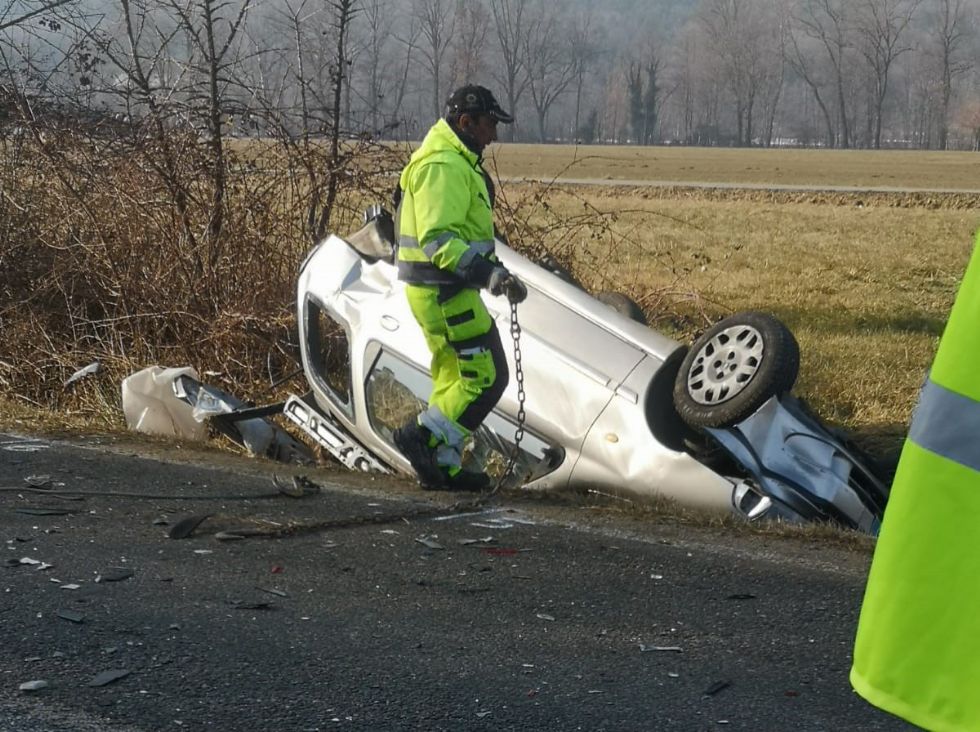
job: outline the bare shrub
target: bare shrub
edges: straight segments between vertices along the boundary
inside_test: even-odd
[[[21,125],[31,133],[17,141],[4,140],[0,149],[3,162],[0,194],[0,320],[5,342],[0,375],[3,390],[40,405],[58,405],[64,380],[81,365],[100,359],[112,382],[147,364],[193,365],[204,372],[220,373],[227,387],[247,389],[295,369],[293,301],[296,269],[311,244],[305,218],[312,192],[291,172],[298,166],[320,169],[337,168],[326,147],[289,148],[256,141],[226,148],[224,223],[217,234],[212,227],[214,183],[210,147],[195,135],[175,129],[153,136],[140,129],[104,136],[59,119],[24,118]],[[352,219],[365,197],[375,198],[390,185],[384,174],[399,164],[389,149],[362,140],[346,147],[332,219],[335,228]]]

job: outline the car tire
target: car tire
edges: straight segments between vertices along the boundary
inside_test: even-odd
[[[685,423],[696,428],[729,426],[748,417],[770,398],[791,391],[798,375],[800,354],[797,341],[788,328],[772,315],[756,312],[747,312],[734,315],[718,322],[696,339],[682,363],[674,385],[673,396],[675,408]]]
[[[645,326],[648,326],[648,321],[644,312],[636,302],[622,293],[610,291],[604,291],[596,294],[595,298],[599,301],[631,319]]]

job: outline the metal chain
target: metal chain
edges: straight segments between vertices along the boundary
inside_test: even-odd
[[[490,494],[497,493],[514,470],[520,455],[520,444],[525,432],[524,426],[526,417],[525,404],[524,376],[522,366],[522,355],[520,342],[521,328],[518,319],[516,302],[510,301],[510,333],[512,337],[514,349],[515,379],[517,386],[518,409],[517,416],[517,428],[515,432],[514,444],[506,466]]]

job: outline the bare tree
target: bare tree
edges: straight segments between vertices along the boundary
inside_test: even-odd
[[[700,19],[711,42],[711,47],[719,62],[719,75],[726,80],[734,97],[738,144],[748,146],[753,142],[756,106],[767,82],[773,76],[773,68],[779,69],[782,63],[781,54],[773,52],[770,36],[773,20],[766,11],[767,7],[763,0],[705,0],[701,8]]]
[[[626,70],[627,91],[629,102],[629,112],[633,143],[639,145],[649,145],[655,141],[662,90],[660,80],[661,60],[654,50],[647,52],[646,58],[638,61],[630,61]]]
[[[801,40],[798,34],[791,29],[787,37],[786,55],[789,65],[803,81],[809,89],[821,113],[825,128],[825,138],[827,147],[833,147],[836,141],[835,120],[824,94],[833,92],[827,90],[828,83],[821,71],[821,64],[810,56],[801,46]]]
[[[491,72],[494,78],[505,90],[509,111],[516,115],[519,101],[527,87],[528,77],[525,62],[525,39],[527,31],[525,17],[526,3],[522,0],[490,0],[490,4],[502,63]],[[515,139],[519,120],[505,131],[509,140]]]
[[[475,0],[458,0],[455,13],[456,21],[456,31],[453,38],[452,48],[453,56],[453,86],[457,87],[474,81],[482,73],[490,23],[489,13],[483,4]]]
[[[930,33],[935,42],[940,70],[940,89],[939,134],[938,145],[943,151],[948,148],[951,100],[953,95],[954,81],[968,72],[975,63],[966,46],[971,37],[971,19],[965,0],[938,0],[938,10],[933,21]]]
[[[419,29],[422,41],[420,47],[422,59],[431,78],[432,108],[433,117],[441,116],[444,99],[444,79],[442,73],[445,60],[453,42],[456,19],[454,11],[455,7],[450,0],[414,0],[414,12],[419,22]]]
[[[849,14],[850,0],[802,0],[794,18],[795,23],[804,36],[814,40],[823,49],[823,57],[830,67],[837,119],[836,136],[836,146],[848,149],[851,145],[848,92],[848,69],[850,54],[853,45]]]
[[[889,75],[896,58],[912,49],[901,40],[918,7],[920,0],[861,0],[856,4],[855,29],[859,41],[858,48],[870,71],[873,95],[869,107],[869,118],[872,124],[870,145],[877,150],[881,147],[881,139],[883,108],[888,89]]]
[[[524,66],[527,72],[528,87],[536,113],[539,142],[546,142],[547,137],[546,124],[547,115],[554,102],[564,93],[575,76],[575,62],[569,50],[566,29],[558,22],[558,16],[539,2],[529,20],[523,40]]]

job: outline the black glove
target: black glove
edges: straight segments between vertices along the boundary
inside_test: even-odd
[[[527,288],[519,279],[505,268],[501,266],[495,266],[491,273],[487,285],[488,290],[493,296],[505,295],[511,303],[519,303],[525,300],[527,296]]]

